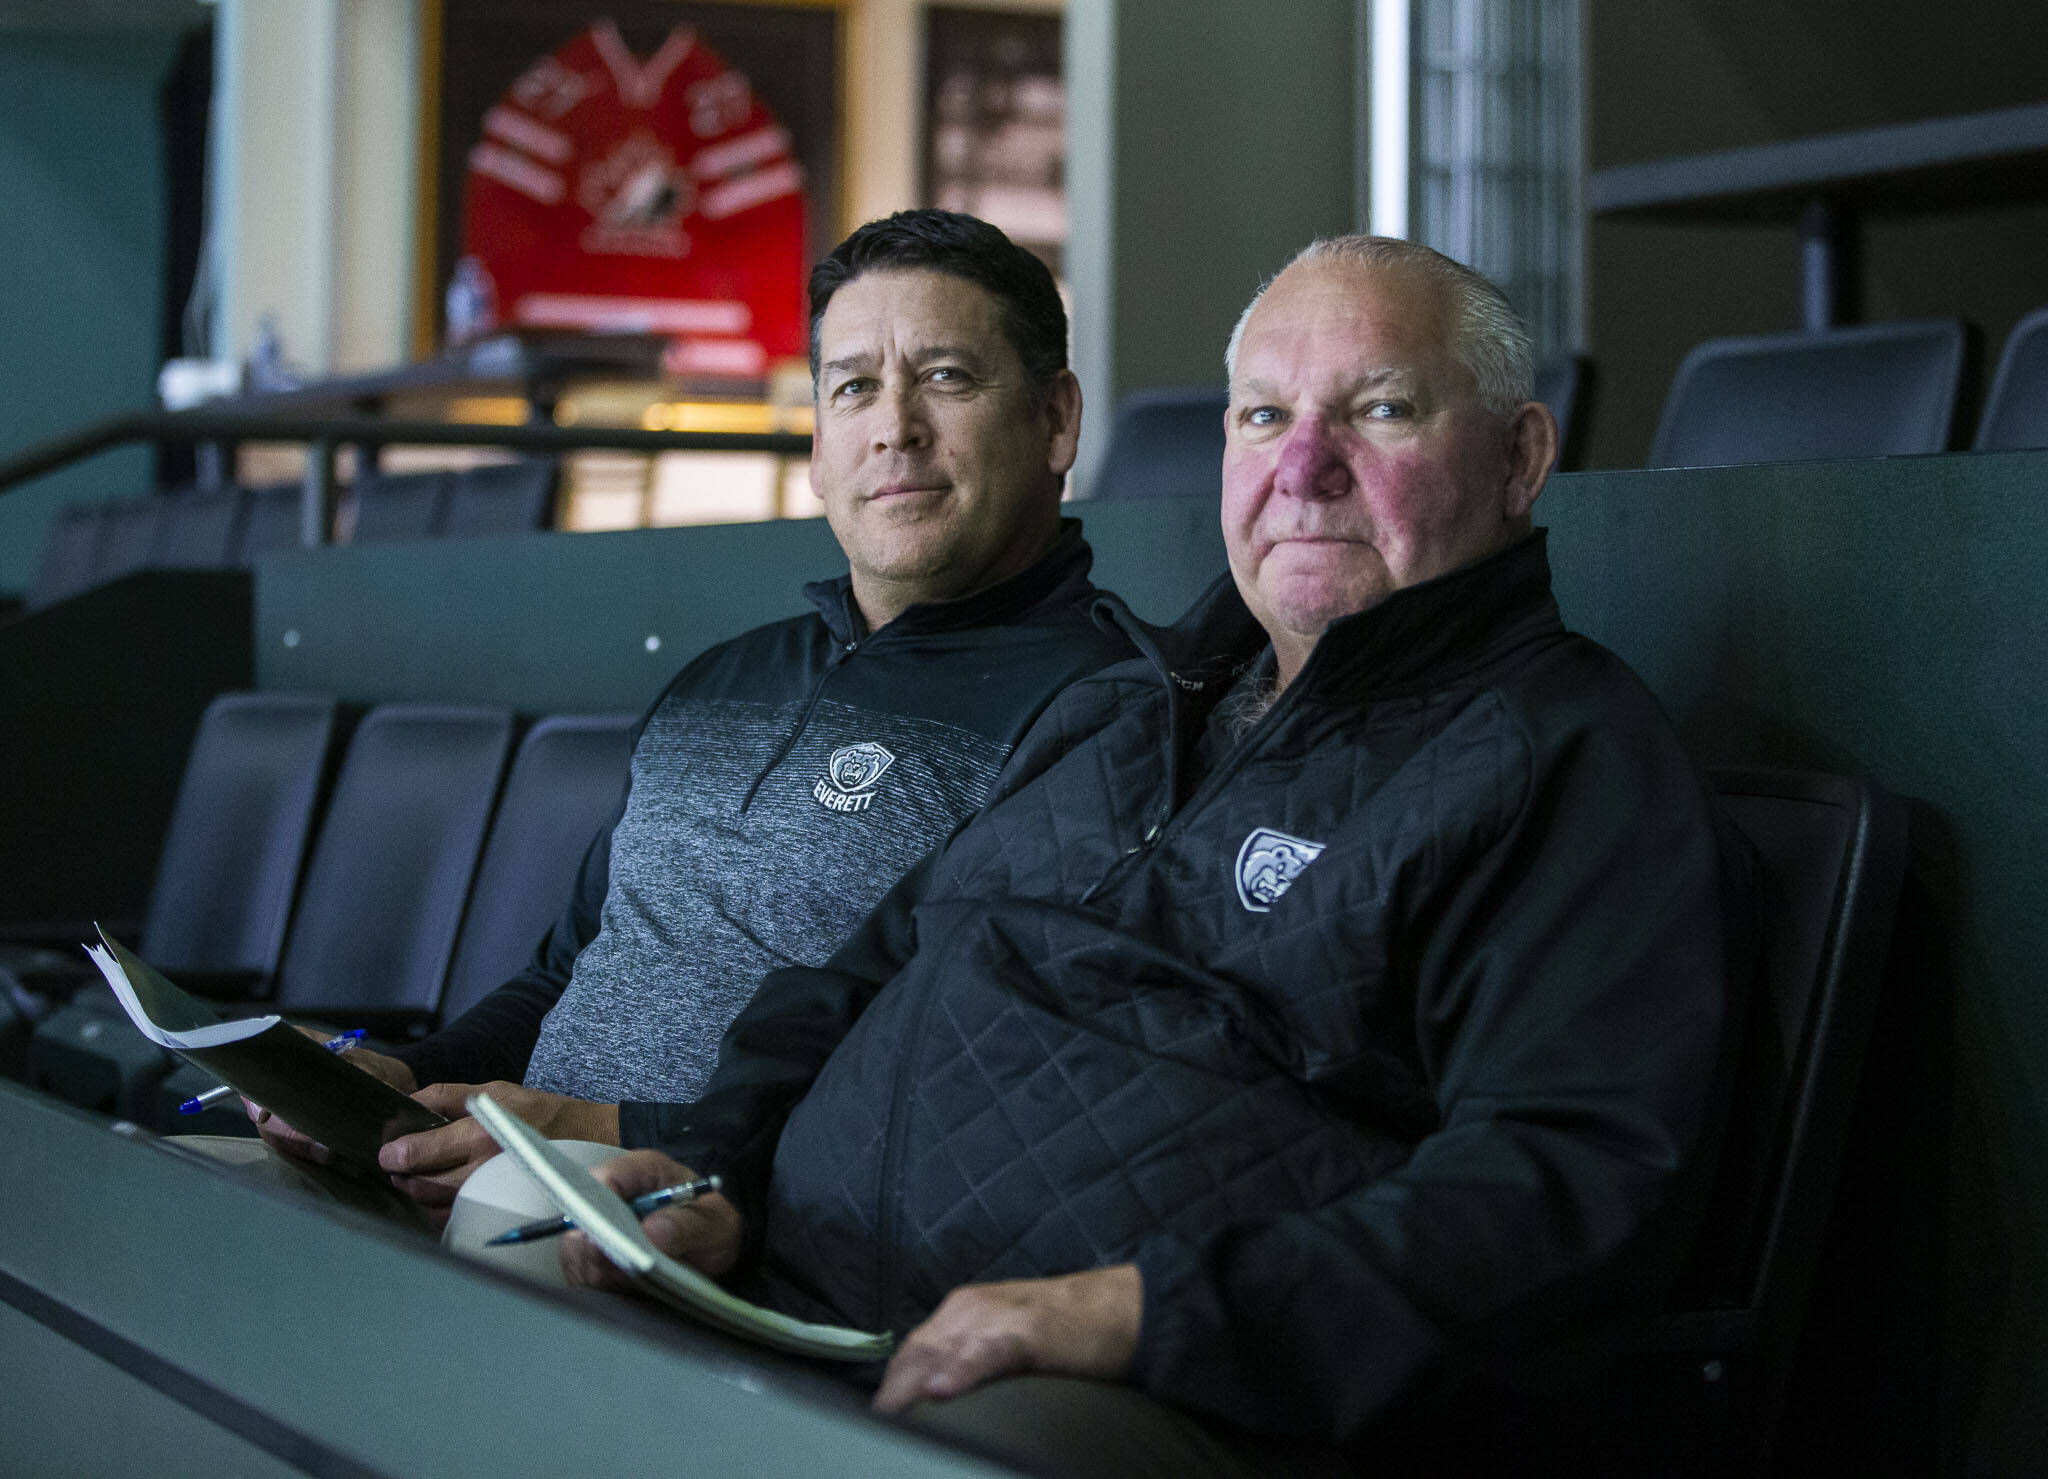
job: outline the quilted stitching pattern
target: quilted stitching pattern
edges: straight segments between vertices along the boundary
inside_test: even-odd
[[[1317,1207],[1401,1162],[1435,1117],[1413,1023],[1413,984],[1395,943],[1436,879],[1493,842],[1527,781],[1521,738],[1496,698],[1469,689],[1337,715],[1306,707],[1209,799],[1184,810],[1154,850],[1127,861],[1164,804],[1165,702],[1157,683],[1136,690],[1119,677],[1080,684],[1054,705],[1010,768],[998,801],[959,837],[917,915],[921,953],[858,1022],[784,1129],[767,1222],[769,1259],[823,1295],[836,1318],[908,1329],[961,1281],[1044,1275],[1118,1261],[1157,1231],[1194,1232],[1231,1217]],[[1238,900],[1234,868],[1245,835],[1265,825],[1327,844],[1267,915],[1250,915]]]

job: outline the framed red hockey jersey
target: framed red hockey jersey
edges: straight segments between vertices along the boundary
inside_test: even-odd
[[[657,13],[668,25],[627,27],[602,14],[526,60],[462,132],[460,229],[453,255],[475,259],[465,282],[483,279],[501,326],[659,332],[674,338],[669,365],[684,374],[760,377],[777,359],[805,354],[803,285],[813,247],[810,217],[817,188],[816,108],[794,128],[769,104],[769,88],[732,63],[693,13],[718,12],[716,7],[664,6]],[[720,23],[773,17],[773,9],[726,7]],[[459,8],[450,6],[451,44]]]

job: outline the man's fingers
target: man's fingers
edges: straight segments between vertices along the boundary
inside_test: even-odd
[[[891,1357],[880,1385],[872,1401],[874,1410],[886,1414],[899,1413],[923,1399],[925,1380],[940,1358],[930,1347],[911,1344],[907,1338]]]
[[[262,1107],[245,1098],[243,1102],[247,1113],[263,1142],[279,1153],[321,1164],[330,1164],[333,1158],[327,1147],[305,1135]]]
[[[638,1150],[611,1159],[593,1170],[597,1179],[627,1200],[667,1186],[685,1183],[695,1178],[691,1169],[656,1150]]]
[[[498,1147],[481,1125],[471,1119],[459,1119],[452,1123],[398,1138],[383,1146],[378,1155],[378,1166],[387,1173],[414,1177],[462,1170],[463,1174],[498,1153]]]
[[[958,1389],[936,1394],[928,1388],[946,1384],[937,1380],[950,1364],[949,1352],[934,1343],[918,1340],[918,1332],[913,1332],[892,1356],[872,1403],[875,1410],[887,1414],[899,1413],[923,1400],[942,1400],[957,1393]]]
[[[680,1208],[662,1208],[642,1219],[642,1227],[651,1242],[669,1256],[714,1276],[728,1272],[736,1260],[738,1249],[738,1212],[722,1197],[714,1195]]]
[[[1032,1344],[1014,1306],[988,1298],[972,1287],[953,1291],[929,1319],[910,1333],[892,1358],[872,1404],[883,1413],[899,1412],[920,1401],[949,1399],[1002,1375],[1034,1369]]]
[[[561,1263],[566,1281],[573,1286],[601,1289],[624,1290],[631,1287],[631,1280],[605,1257],[580,1231],[572,1231],[559,1238]]]
[[[448,1179],[433,1177],[396,1175],[391,1177],[391,1183],[399,1192],[420,1205],[430,1208],[451,1207],[456,1198],[461,1183],[467,1176]]]
[[[436,1083],[417,1090],[410,1096],[417,1102],[449,1119],[461,1119],[468,1115],[466,1101],[485,1086],[470,1084]]]
[[[1142,1318],[1143,1279],[1134,1265],[1124,1264],[1069,1275],[964,1286],[951,1291],[929,1318],[907,1336],[891,1362],[873,1403],[882,1412],[897,1412],[921,1400],[945,1400],[1002,1375],[1035,1370],[1119,1380],[1128,1373]]]

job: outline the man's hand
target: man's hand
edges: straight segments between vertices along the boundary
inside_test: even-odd
[[[244,1099],[245,1108],[261,1139],[278,1152],[322,1164],[332,1164],[332,1156],[328,1149],[253,1102]],[[356,1047],[345,1055],[348,1062],[406,1094],[413,1094],[418,1087],[410,1067],[395,1058]],[[330,1038],[330,1033],[299,1025],[298,1030],[324,1043]]]
[[[722,1195],[713,1193],[682,1206],[662,1208],[642,1219],[642,1229],[653,1244],[672,1257],[714,1277],[728,1273],[737,1262],[741,1240],[741,1221],[737,1208]],[[594,1175],[627,1201],[652,1191],[697,1179],[694,1171],[657,1150],[631,1152],[594,1169]],[[561,1237],[560,1259],[567,1283],[593,1288],[628,1289],[632,1282],[579,1231]]]
[[[479,1091],[515,1113],[546,1138],[587,1140],[616,1146],[619,1139],[617,1106],[577,1100],[502,1081],[482,1085],[442,1083],[416,1090],[411,1096],[424,1106],[452,1120],[450,1124],[394,1139],[381,1148],[377,1163],[400,1192],[424,1206],[436,1221],[443,1221],[462,1184],[485,1161],[498,1154],[499,1146],[468,1113],[465,1102]]]
[[[1074,1275],[963,1286],[952,1290],[931,1316],[908,1335],[892,1357],[872,1404],[883,1413],[897,1413],[920,1401],[949,1399],[1003,1375],[1034,1371],[1118,1380],[1127,1375],[1136,1347],[1142,1311],[1142,1278],[1135,1264],[1124,1264]]]

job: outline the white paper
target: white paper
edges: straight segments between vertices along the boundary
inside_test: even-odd
[[[280,1021],[277,1015],[215,1024],[183,1032],[174,1032],[159,1027],[144,1010],[123,968],[111,952],[100,946],[88,945],[85,951],[106,980],[135,1026],[154,1043],[174,1051],[212,1048],[252,1037]]]

